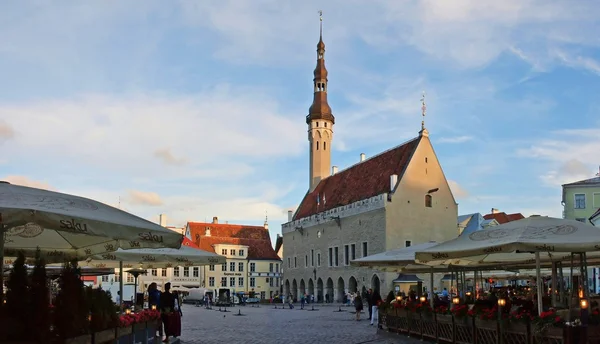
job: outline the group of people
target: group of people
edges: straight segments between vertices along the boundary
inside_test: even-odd
[[[383,302],[381,296],[378,291],[374,291],[370,288],[364,295],[367,303],[369,315],[370,324],[372,327],[375,323],[379,328],[378,306]],[[360,321],[360,315],[363,309],[363,300],[359,293],[355,293],[353,296],[354,300],[353,300],[356,312],[356,321]]]
[[[158,329],[159,336],[162,338],[164,332],[165,337],[163,342],[168,344],[170,336],[177,337],[181,335],[181,321],[182,313],[180,303],[177,292],[171,292],[171,283],[166,283],[164,286],[164,291],[159,291],[156,283],[151,283],[148,287],[148,301],[149,309],[156,305],[156,309],[161,311],[161,320]]]

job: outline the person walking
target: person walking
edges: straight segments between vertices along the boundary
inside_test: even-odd
[[[373,303],[372,309],[372,313],[370,325],[372,326],[375,322],[379,328],[379,319],[378,308],[382,301],[381,297],[378,291],[374,291],[372,295],[372,305]]]
[[[372,309],[373,303],[372,296],[373,298],[373,293],[372,289],[369,289],[366,296],[369,315],[369,320],[373,319],[372,318]]]
[[[153,309],[153,305],[155,309],[160,311],[160,304],[161,292],[159,291],[155,282],[154,282],[149,285],[147,289],[148,295],[148,304],[150,309]],[[161,339],[163,335],[163,328],[162,317],[158,322],[158,335]],[[156,338],[156,332],[155,335]]]
[[[356,313],[356,321],[360,321],[360,315],[363,309],[363,304],[362,299],[358,293],[357,293],[355,297],[354,298],[354,302]]]

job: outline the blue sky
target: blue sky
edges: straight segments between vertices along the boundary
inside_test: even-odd
[[[561,183],[594,177],[600,163],[600,98],[600,11],[593,1],[506,0],[502,1],[360,1],[356,0],[302,1],[283,0],[229,1],[56,1],[31,1],[0,3],[0,178],[94,198],[116,206],[120,197],[122,208],[156,221],[160,212],[168,215],[170,225],[183,226],[187,220],[204,221],[216,216],[232,223],[261,224],[267,211],[273,238],[287,217],[286,212],[298,205],[308,186],[308,145],[304,120],[312,99],[312,74],[315,64],[319,22],[317,10],[323,10],[330,103],[336,117],[332,162],[342,169],[358,161],[360,152],[371,156],[417,135],[420,125],[420,93],[426,90],[428,106],[427,124],[433,144],[458,201],[460,213],[487,212],[493,207],[508,212],[561,216]]]

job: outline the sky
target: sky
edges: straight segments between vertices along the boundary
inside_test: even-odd
[[[261,225],[267,215],[273,240],[287,218],[287,211],[296,208],[308,189],[308,145],[305,120],[312,98],[312,82],[319,31],[319,10],[323,10],[323,31],[329,75],[328,96],[336,121],[331,163],[342,169],[357,162],[361,152],[370,157],[416,136],[421,124],[421,92],[426,91],[427,107],[426,127],[459,206],[459,214],[490,213],[490,209],[562,217],[561,184],[595,176],[600,166],[600,35],[600,9],[594,1],[522,0],[487,1],[385,0],[317,0],[120,1],[116,0],[64,1],[29,0],[0,2],[0,180],[94,198],[156,222],[165,213],[171,226],[184,226],[187,221],[209,221],[216,215],[223,222]]]

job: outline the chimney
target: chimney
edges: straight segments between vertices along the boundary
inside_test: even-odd
[[[214,224],[218,224],[218,217],[214,216],[216,217],[213,217],[212,223]]]
[[[500,213],[499,209],[496,208],[492,208],[491,210],[491,214],[495,214]]]
[[[210,227],[206,227],[205,230],[205,236],[211,236]]]
[[[332,175],[333,175],[337,174],[338,170],[338,166],[332,166]]]
[[[292,210],[288,210],[288,222],[291,222],[293,218],[293,212]]]
[[[167,220],[166,215],[162,214],[160,214],[159,217],[159,225],[163,227],[166,227],[167,225]]]
[[[396,174],[392,174],[390,177],[390,192],[393,192],[398,181],[398,175]]]
[[[365,153],[361,153],[360,156],[360,162],[363,162],[364,161],[366,156],[365,157]]]

